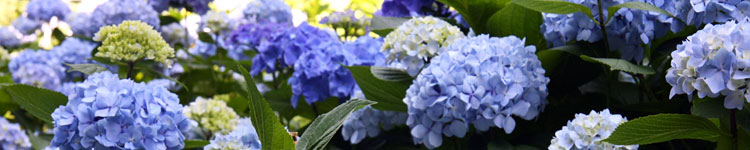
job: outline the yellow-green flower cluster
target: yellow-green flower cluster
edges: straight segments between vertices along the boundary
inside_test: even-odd
[[[199,96],[197,99],[184,109],[183,114],[189,118],[194,120],[198,122],[201,127],[210,131],[214,133],[220,132],[224,134],[233,131],[234,127],[237,123],[239,117],[232,108],[228,107],[224,101],[212,99],[206,99]]]
[[[387,63],[399,62],[400,63],[407,66],[406,68],[413,77],[429,59],[437,54],[444,47],[448,46],[456,40],[465,37],[458,27],[452,25],[447,22],[431,16],[426,17],[419,17],[411,19],[401,25],[396,29],[388,34],[385,38],[382,48],[383,52],[387,53]]]
[[[95,35],[93,39],[96,41],[102,41],[102,44],[99,48],[95,56],[109,58],[113,61],[119,61],[134,62],[143,59],[152,60],[169,65],[171,63],[168,59],[174,57],[174,49],[170,47],[156,30],[151,26],[145,23],[138,21],[123,21],[122,24],[102,27]]]

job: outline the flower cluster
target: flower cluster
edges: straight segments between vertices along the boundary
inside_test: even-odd
[[[221,33],[221,34],[230,32],[230,31],[236,27],[235,22],[231,19],[229,17],[226,13],[222,12],[212,11],[208,11],[208,12],[201,16],[200,29],[203,30],[207,29],[212,33]]]
[[[297,60],[303,53],[311,50],[321,44],[331,41],[336,41],[339,39],[330,31],[317,28],[302,22],[298,27],[286,30],[280,33],[274,34],[269,38],[264,40],[256,47],[258,52],[259,53],[252,58],[253,63],[250,71],[253,76],[257,75],[262,71],[271,72],[288,67],[293,66]]]
[[[679,18],[683,18],[688,24],[692,24],[698,26],[702,24],[719,23],[723,23],[732,20],[737,19],[735,20],[743,19],[750,16],[750,2],[746,1],[741,1],[710,0],[700,1],[680,2],[678,3],[686,3],[688,4],[678,8],[686,10],[676,10],[675,16]]]
[[[319,23],[322,24],[326,24],[331,25],[335,28],[340,27],[353,27],[362,28],[366,27],[370,25],[370,19],[363,15],[358,17],[355,11],[351,10],[345,10],[347,11],[334,12],[327,16],[322,18]]]
[[[123,21],[122,24],[103,27],[95,35],[93,39],[96,41],[102,41],[102,45],[97,49],[99,50],[95,55],[99,57],[109,58],[113,61],[126,61],[133,62],[142,59],[152,60],[166,64],[169,64],[168,59],[174,57],[175,53],[173,49],[164,41],[158,32],[153,29],[153,27],[139,21]]]
[[[155,11],[160,12],[167,10],[170,6],[176,8],[187,8],[187,9],[199,14],[204,14],[208,11],[210,10],[208,4],[214,0],[148,0],[148,4],[152,6]]]
[[[291,7],[282,0],[255,0],[247,4],[246,8],[243,10],[244,20],[241,24],[260,23],[267,23],[288,24],[292,24],[292,20]]]
[[[89,37],[93,37],[94,34],[98,31],[100,26],[97,23],[97,21],[93,20],[91,15],[87,13],[73,13],[66,17],[66,21],[65,22],[69,24],[71,29],[75,35],[79,35]]]
[[[22,34],[18,32],[15,28],[5,26],[7,27],[0,27],[0,46],[8,48],[9,47],[13,47],[17,46],[21,44],[21,40]]]
[[[42,23],[39,21],[30,19],[26,17],[18,17],[17,19],[12,22],[12,26],[16,29],[23,34],[29,34],[36,30],[40,28]]]
[[[344,139],[351,142],[351,144],[356,144],[360,142],[366,137],[375,137],[380,133],[381,129],[388,130],[392,129],[395,126],[404,125],[408,116],[405,112],[383,111],[375,109],[370,106],[367,106],[354,112],[344,121],[341,132]]]
[[[92,42],[81,40],[77,38],[68,38],[57,46],[52,49],[52,52],[56,53],[60,58],[62,63],[69,64],[81,64],[92,63],[95,61],[90,60],[91,56],[91,52],[96,48],[97,44]]]
[[[406,69],[410,75],[415,76],[422,68],[429,59],[438,54],[440,50],[454,42],[456,40],[464,37],[463,33],[456,27],[444,21],[434,17],[426,16],[428,17],[420,17],[411,19],[401,25],[396,29],[388,34],[385,38],[385,42],[382,47],[382,51],[387,53],[387,63],[396,62],[407,65]]]
[[[224,101],[211,99],[207,99],[199,97],[188,106],[185,106],[183,114],[189,118],[198,122],[201,127],[210,131],[213,133],[219,133],[217,132],[227,133],[234,130],[234,126],[237,124],[238,116],[232,108],[228,107]]]
[[[384,40],[381,38],[374,38],[367,36],[362,36],[353,41],[345,43],[344,55],[346,59],[345,65],[350,66],[372,66],[376,65],[381,66],[385,66],[385,57],[384,53],[380,52]]]
[[[602,141],[610,136],[619,125],[627,121],[627,119],[617,114],[610,114],[609,110],[606,109],[600,112],[591,111],[588,115],[584,114],[576,114],[574,119],[567,122],[567,126],[563,126],[561,130],[556,131],[554,136],[548,149],[553,150],[608,150],[612,149],[625,150],[631,150],[638,149],[638,145],[615,145]]]
[[[293,29],[294,27],[289,24],[263,23],[253,23],[240,26],[229,35],[226,41],[227,49],[227,55],[232,58],[238,60],[246,60],[250,58],[244,54],[244,51],[252,50],[256,50],[261,43],[267,41],[271,38],[275,36],[285,36],[283,35],[278,35]],[[282,44],[281,42],[276,44]],[[282,41],[285,42],[290,42],[288,41]]]
[[[32,0],[27,4],[26,11],[27,17],[34,20],[43,21],[49,21],[51,18],[56,16],[59,19],[65,19],[66,15],[70,13],[71,11],[67,4],[61,0]]]
[[[470,122],[479,131],[486,131],[492,126],[503,128],[506,133],[511,133],[515,127],[514,116],[527,120],[535,118],[543,109],[546,104],[548,78],[544,76],[545,71],[536,55],[534,46],[524,46],[524,40],[515,37],[491,38],[485,34],[480,36],[463,38],[456,41],[439,54],[433,58],[428,66],[422,70],[409,88],[403,101],[407,104],[409,116],[407,122],[415,143],[424,143],[427,148],[434,148],[442,145],[442,135],[462,137],[467,133]]]
[[[185,27],[184,27],[179,23],[174,22],[176,23],[171,23],[167,25],[161,26],[161,35],[169,44],[174,45],[178,43],[185,44],[190,41],[186,41],[188,36],[188,32]]]
[[[406,17],[427,16],[431,16],[446,17],[452,14],[448,8],[450,7],[435,0],[385,0],[382,5],[381,9],[374,13],[379,16],[400,17]]]
[[[94,36],[94,33],[97,33],[101,27],[120,24],[127,20],[135,20],[140,21],[157,28],[159,27],[159,22],[158,13],[149,6],[146,1],[136,0],[110,0],[105,3],[98,6],[96,8],[89,16],[79,16],[74,21],[80,24],[71,23],[74,32],[78,34],[77,30],[83,35],[90,37]]]
[[[209,144],[204,147],[205,150],[257,150],[261,149],[261,144],[257,133],[253,125],[251,120],[248,118],[242,118],[237,122],[235,129],[231,132],[227,134],[218,134],[211,140]]]
[[[188,49],[189,53],[195,55],[204,57],[208,57],[216,55],[216,52],[218,47],[214,44],[204,42],[200,41],[196,41],[194,45]],[[179,50],[178,53],[180,52]]]
[[[62,79],[66,78],[65,68],[62,64],[61,57],[52,51],[40,50],[25,50],[16,57],[10,60],[8,68],[12,74],[13,80],[17,83],[31,85],[52,90],[57,90],[63,82]]]
[[[13,150],[17,149],[26,150],[30,150],[32,146],[28,137],[25,132],[21,128],[18,123],[11,123],[3,117],[0,117],[0,135],[3,135],[0,138],[0,148],[8,150]]]
[[[672,86],[670,94],[670,98],[677,94],[687,94],[688,98],[692,98],[693,93],[697,92],[698,96],[702,98],[706,96],[715,97],[722,95],[726,96],[724,103],[725,108],[730,109],[742,109],[745,100],[750,100],[750,92],[747,87],[750,76],[750,56],[744,52],[749,50],[746,43],[743,39],[750,38],[750,20],[744,19],[738,22],[734,21],[730,21],[720,25],[709,24],[689,37],[682,43],[678,45],[676,50],[671,53],[672,60],[671,67],[668,71],[666,77],[667,82]]]
[[[71,149],[182,149],[185,139],[182,133],[189,130],[189,120],[182,113],[183,108],[179,103],[177,95],[171,93],[165,88],[148,86],[143,83],[136,83],[130,80],[120,80],[115,73],[101,72],[90,76],[84,82],[76,84],[73,91],[68,96],[69,100],[65,106],[58,107],[52,114],[54,129],[54,137],[50,144],[50,148]]]

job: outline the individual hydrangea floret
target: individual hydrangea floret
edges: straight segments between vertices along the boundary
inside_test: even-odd
[[[123,21],[123,24],[103,27],[95,35],[93,39],[96,41],[101,41],[102,45],[97,49],[99,50],[94,56],[108,58],[114,61],[122,61],[133,62],[144,59],[151,60],[169,65],[168,59],[174,57],[175,53],[173,49],[164,41],[158,32],[153,29],[153,27],[139,21]]]
[[[155,11],[160,12],[167,10],[170,6],[176,8],[180,9],[181,8],[186,8],[191,11],[200,14],[204,14],[208,11],[210,10],[208,4],[212,2],[214,0],[149,0],[148,2],[153,8]]]
[[[437,0],[385,0],[382,4],[381,9],[375,12],[375,15],[383,16],[396,17],[409,17],[426,16],[430,16],[445,17],[450,16],[451,12],[450,11],[449,6],[436,1]]]
[[[248,24],[240,26],[229,34],[226,41],[227,49],[227,55],[232,58],[236,60],[246,60],[251,59],[243,52],[250,50],[256,50],[261,43],[265,41],[271,40],[272,37],[277,36],[285,36],[277,34],[292,34],[294,33],[287,30],[294,30],[294,27],[288,24],[264,23],[256,23],[254,24]]]
[[[431,149],[438,147],[442,144],[442,135],[464,137],[468,130],[469,124],[473,124],[477,131],[486,131],[493,126],[504,129],[505,133],[511,133],[516,125],[513,115],[526,121],[537,117],[547,103],[547,85],[550,79],[544,76],[545,71],[535,53],[536,48],[532,46],[523,46],[525,41],[514,36],[499,38],[480,35],[481,36],[463,38],[456,41],[435,57],[431,59],[430,64],[422,70],[407,91],[403,101],[408,107],[408,116],[407,124],[411,129],[411,133],[415,143],[422,144]]]
[[[6,26],[7,27],[0,27],[0,46],[7,48],[12,47],[14,47],[20,45],[21,43],[22,34],[18,31],[15,28]]]
[[[24,150],[30,150],[32,146],[28,137],[25,131],[21,129],[20,125],[17,123],[11,123],[3,117],[0,117],[0,135],[3,135],[0,138],[0,148],[7,150],[17,150],[15,149]]]
[[[676,50],[671,53],[672,60],[666,76],[666,80],[672,87],[670,94],[670,98],[677,94],[687,94],[691,99],[696,92],[700,98],[707,97],[716,97],[720,95],[725,96],[724,105],[726,109],[742,109],[746,100],[750,100],[750,93],[747,85],[750,78],[750,56],[745,51],[749,51],[748,44],[744,39],[750,38],[750,20],[745,19],[737,21],[730,21],[720,25],[709,24],[694,34],[678,45]]]
[[[242,22],[242,24],[257,23],[267,23],[288,24],[292,24],[292,20],[291,7],[282,0],[255,0],[249,3],[243,11],[245,21]]]
[[[53,90],[57,90],[61,85],[65,77],[66,79],[65,68],[62,63],[61,57],[52,51],[40,50],[31,50],[29,49],[22,52],[17,56],[10,60],[8,67],[10,72],[12,73],[12,77],[15,83],[25,84],[48,89]]]
[[[65,106],[58,107],[52,114],[54,129],[54,136],[50,144],[50,148],[71,149],[181,149],[185,146],[183,132],[189,131],[190,120],[182,114],[183,108],[179,103],[178,97],[163,87],[148,86],[143,83],[136,83],[131,80],[119,79],[117,75],[105,71],[91,75],[83,82],[75,85],[73,92],[68,95],[69,100]]]
[[[227,134],[216,134],[209,144],[204,147],[204,150],[260,150],[262,145],[261,146],[260,140],[250,118],[242,118],[237,122],[235,129],[231,132]]]
[[[164,38],[169,44],[174,45],[178,43],[185,45],[188,41],[186,41],[188,36],[188,32],[186,28],[184,27],[179,23],[175,22],[176,23],[171,23],[167,25],[161,26],[161,34]]]
[[[127,20],[135,20],[140,21],[158,29],[160,21],[158,17],[158,13],[149,6],[146,1],[138,0],[110,0],[105,3],[100,5],[91,13],[91,18],[89,22],[96,23],[90,27],[93,32],[91,33],[96,33],[102,27],[112,25],[117,25]],[[92,34],[87,36],[93,36]]]
[[[280,33],[274,34],[268,39],[261,40],[260,44],[257,47],[258,54],[253,57],[252,61],[254,62],[250,71],[253,76],[257,75],[262,71],[270,72],[289,67],[294,65],[297,60],[304,52],[309,51],[321,44],[331,41],[337,41],[338,38],[332,31],[326,30],[311,26],[306,23],[302,23],[298,27],[286,30]]]
[[[193,120],[197,121],[202,128],[206,129],[212,133],[220,133],[225,134],[233,130],[238,120],[238,116],[231,107],[227,106],[226,102],[220,100],[208,99],[199,97],[188,106],[185,106],[183,113],[184,115]]]
[[[341,133],[345,140],[350,141],[351,144],[356,144],[360,142],[366,137],[373,137],[378,136],[381,131],[381,125],[383,130],[389,130],[396,126],[405,125],[408,114],[404,112],[387,111],[383,111],[375,109],[370,106],[367,106],[354,112],[350,115],[346,119],[343,124]]]
[[[553,150],[633,150],[638,149],[639,145],[615,145],[602,141],[610,136],[619,125],[627,121],[627,119],[618,114],[610,114],[610,110],[606,109],[600,112],[591,111],[588,115],[579,113],[575,115],[574,119],[567,122],[567,125],[562,127],[562,129],[556,131],[554,136],[548,149]]]
[[[429,59],[438,54],[439,51],[452,43],[456,40],[465,37],[460,29],[444,21],[437,18],[428,16],[429,17],[419,17],[411,19],[401,25],[396,29],[388,34],[382,47],[382,51],[387,53],[387,63],[397,62],[406,65],[406,69],[410,75],[414,76],[419,72]]]
[[[32,0],[27,4],[26,11],[27,17],[34,20],[43,21],[49,21],[51,18],[56,16],[59,19],[65,19],[66,15],[70,13],[71,11],[67,4],[61,0]]]
[[[30,34],[34,32],[35,30],[40,28],[42,24],[40,21],[30,19],[26,17],[18,17],[17,19],[12,22],[12,26],[16,29],[23,34]]]

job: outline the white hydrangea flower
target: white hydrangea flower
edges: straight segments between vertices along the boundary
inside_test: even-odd
[[[598,113],[592,110],[589,115],[583,114],[576,114],[574,119],[569,121],[566,126],[563,126],[561,130],[556,131],[554,136],[548,149],[553,150],[631,150],[638,149],[638,145],[615,145],[602,141],[610,136],[619,125],[627,121],[627,119],[618,114],[610,114],[609,109],[605,109]]]
[[[415,76],[421,69],[429,59],[438,54],[440,50],[454,42],[456,40],[465,37],[458,27],[452,25],[447,22],[431,16],[419,17],[411,19],[401,25],[385,37],[385,41],[382,47],[382,51],[387,53],[387,63],[398,62],[404,64],[410,75]]]

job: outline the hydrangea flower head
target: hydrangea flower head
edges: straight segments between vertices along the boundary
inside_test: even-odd
[[[244,54],[244,51],[253,50],[258,49],[258,47],[262,42],[270,40],[274,36],[284,36],[276,34],[293,34],[293,32],[288,32],[288,30],[294,30],[294,27],[289,24],[263,23],[254,23],[252,24],[247,24],[240,26],[229,34],[226,41],[227,49],[227,55],[232,58],[238,60],[246,60],[250,58]]]
[[[61,0],[31,0],[27,5],[26,9],[27,17],[34,20],[43,21],[49,21],[54,15],[59,19],[65,19],[66,15],[70,13],[71,11],[67,4]]]
[[[280,24],[291,24],[292,20],[291,7],[282,0],[253,0],[252,2],[248,3],[246,7],[243,11],[245,22],[242,24],[255,23],[264,23],[268,22]]]
[[[286,68],[294,65],[297,60],[304,52],[309,51],[321,44],[331,41],[338,41],[338,37],[331,31],[326,30],[311,26],[306,23],[302,23],[297,27],[284,31],[280,33],[274,34],[269,38],[261,41],[257,47],[258,54],[253,57],[252,61],[254,62],[251,68],[250,73],[254,76],[264,70],[267,72],[273,72],[278,69]],[[279,63],[277,68],[277,59]]]
[[[12,22],[12,26],[16,29],[23,34],[29,34],[36,30],[40,28],[42,24],[40,21],[30,19],[26,17],[18,17],[17,19]]]
[[[211,99],[207,99],[199,97],[193,102],[184,108],[183,114],[189,118],[198,122],[200,126],[214,133],[221,132],[225,134],[233,130],[238,120],[238,116],[232,108],[228,107],[224,101]]]
[[[185,27],[184,27],[178,23],[174,22],[176,23],[171,23],[167,25],[161,26],[161,34],[168,43],[173,45],[179,43],[186,44],[187,41],[185,41],[188,35]]]
[[[288,82],[292,87],[292,106],[295,107],[300,96],[304,96],[307,103],[310,104],[333,96],[344,99],[348,99],[352,92],[355,88],[356,84],[352,75],[348,70],[341,66],[345,60],[343,54],[344,48],[343,44],[336,40],[332,40],[322,44],[312,50],[308,51],[302,53],[294,65],[295,71]]]
[[[261,149],[261,145],[260,140],[250,118],[242,118],[237,122],[235,129],[231,132],[227,134],[218,134],[211,140],[209,144],[204,147],[204,150],[257,150]]]
[[[0,135],[4,135],[0,139],[0,148],[8,150],[13,150],[17,149],[26,150],[30,150],[32,146],[28,137],[25,131],[21,129],[20,125],[17,123],[11,123],[3,117],[0,117]]]
[[[99,30],[100,27],[97,21],[93,20],[92,16],[90,14],[86,13],[72,13],[72,14],[67,17],[66,16],[66,21],[70,26],[71,29],[75,35],[81,35],[87,37],[93,37],[95,33]]]
[[[9,47],[13,47],[17,46],[21,44],[21,40],[22,34],[18,31],[14,29],[16,28],[10,27],[0,27],[0,46],[8,48]]]
[[[548,149],[553,150],[609,150],[613,149],[620,150],[631,150],[638,149],[638,145],[615,145],[602,141],[610,136],[619,125],[627,121],[627,119],[617,114],[610,114],[609,110],[606,109],[600,112],[591,111],[588,115],[584,114],[576,114],[574,119],[567,122],[567,126],[563,126],[561,130],[556,131],[554,136]]]
[[[445,17],[450,15],[450,11],[447,5],[438,2],[434,0],[385,0],[379,10],[374,13],[379,16],[400,17],[405,17],[428,16],[436,16]]]
[[[152,26],[139,21],[123,21],[122,24],[110,26],[102,27],[93,39],[96,41],[102,41],[102,44],[95,55],[98,57],[103,57],[108,58],[114,61],[125,61],[132,62],[143,59],[153,60],[157,62],[168,64],[168,58],[174,57],[175,52],[162,38],[158,32],[154,30]]]
[[[347,26],[356,27],[360,27],[360,28],[369,26],[370,24],[370,19],[363,15],[364,16],[357,16],[355,11],[351,10],[346,10],[344,11],[334,12],[327,16],[322,18],[319,23],[322,24],[326,24],[331,25],[335,27],[342,27]]]
[[[367,36],[361,36],[355,40],[344,44],[344,56],[346,57],[346,61],[345,65],[350,66],[370,66],[377,65],[384,66],[385,61],[385,57],[384,53],[380,52],[383,42],[383,38],[374,38]]]
[[[210,43],[206,43],[201,41],[196,41],[194,45],[190,48],[188,50],[191,54],[200,56],[205,57],[210,57],[216,55],[216,51],[218,47],[214,44]],[[178,53],[180,52],[179,50]]]
[[[136,83],[131,80],[120,79],[114,74],[105,71],[91,75],[83,82],[75,85],[74,91],[68,95],[69,100],[65,106],[58,107],[52,114],[54,129],[54,136],[50,144],[51,148],[70,149],[160,149],[183,149],[185,139],[183,132],[189,131],[190,120],[182,114],[183,108],[179,103],[178,97],[163,87],[148,86],[143,83]]]
[[[750,78],[750,55],[746,54],[748,43],[742,39],[750,38],[750,20],[746,19],[736,21],[730,21],[720,25],[709,24],[689,37],[682,43],[678,45],[676,50],[671,53],[672,58],[671,67],[668,71],[666,77],[667,82],[672,86],[670,94],[670,98],[677,94],[687,94],[691,99],[695,92],[702,98],[707,96],[714,97],[721,95],[725,96],[724,106],[728,109],[742,109],[746,100],[750,100],[750,93],[747,87],[748,83],[746,79]]]
[[[387,63],[398,62],[405,64],[410,75],[415,76],[422,68],[427,60],[438,54],[441,49],[448,46],[456,40],[465,37],[460,29],[444,21],[434,17],[426,16],[428,17],[419,17],[411,19],[401,25],[385,37],[385,41],[382,47],[382,51],[387,53]]]
[[[51,50],[58,55],[63,63],[70,64],[81,64],[92,63],[95,61],[90,60],[91,56],[91,52],[96,48],[97,44],[92,42],[86,41],[76,38],[65,38],[67,39],[60,44]]]
[[[208,11],[208,12],[202,15],[201,17],[200,28],[203,29],[207,28],[213,33],[227,33],[236,27],[235,22],[229,18],[229,16],[224,12],[212,11]]]
[[[411,133],[415,143],[423,144],[430,149],[438,147],[442,144],[442,135],[464,137],[471,123],[479,131],[486,131],[492,126],[504,129],[506,133],[511,133],[514,129],[516,124],[513,116],[526,120],[534,119],[543,109],[546,104],[548,78],[544,76],[545,71],[535,53],[536,48],[532,46],[523,46],[525,41],[513,36],[499,38],[480,35],[481,36],[463,38],[454,42],[438,55],[431,59],[430,64],[422,70],[407,91],[406,96],[403,100],[408,106],[408,116],[407,124],[411,129]]]
[[[160,12],[167,10],[170,6],[176,8],[188,8],[192,11],[199,14],[204,14],[208,11],[210,10],[208,4],[212,2],[214,0],[148,0],[148,4],[152,6],[155,11]]]
[[[104,26],[114,25],[118,25],[127,20],[137,20],[147,24],[153,27],[159,28],[159,22],[158,13],[151,8],[146,1],[138,0],[108,0],[107,2],[98,6],[91,14],[91,22],[97,23],[91,27],[95,30],[91,33],[97,33],[99,29]]]
[[[387,111],[383,111],[375,109],[370,106],[367,106],[354,112],[350,115],[346,119],[343,124],[341,133],[345,140],[349,141],[353,144],[357,144],[366,137],[374,137],[378,135],[381,131],[381,125],[383,130],[391,130],[394,126],[405,125],[408,114],[404,112]]]
[[[62,62],[57,54],[51,51],[41,50],[25,50],[10,61],[8,67],[12,75],[13,80],[17,83],[30,85],[57,91],[66,75],[64,66],[62,66]]]

